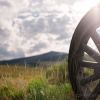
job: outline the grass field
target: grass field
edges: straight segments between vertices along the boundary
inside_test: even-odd
[[[39,66],[35,67],[21,66],[15,65],[11,66],[7,65],[5,66],[1,65],[0,68],[0,100],[73,100],[73,93],[71,89],[71,87],[67,79],[67,71],[66,73],[67,67],[67,63],[65,62],[61,62],[48,66],[50,67],[42,67],[44,66],[38,67]]]

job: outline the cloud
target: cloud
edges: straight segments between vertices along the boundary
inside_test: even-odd
[[[23,21],[19,22],[21,23],[18,23],[18,27],[21,27],[19,28],[21,33],[20,35],[21,35],[27,38],[33,38],[35,34],[36,35],[40,33],[43,34],[41,33],[53,34],[57,35],[59,40],[62,39],[64,39],[68,37],[68,33],[67,35],[68,30],[65,30],[68,28],[66,27],[70,20],[69,16],[65,16],[59,17],[59,14],[61,13],[56,14],[58,15],[54,14],[50,13],[52,14],[47,16],[44,15],[44,17],[40,16],[37,18],[35,18],[31,20],[27,20],[29,16],[25,16],[27,17],[24,16],[24,18],[22,17],[21,16],[21,21],[22,19],[23,18]]]
[[[21,30],[20,30],[23,36],[31,38],[38,33],[44,32],[45,26],[44,19],[40,18],[36,21],[32,20],[31,21],[27,21],[27,20],[22,22],[21,26]]]
[[[43,3],[43,0],[32,0],[33,5],[35,3],[41,3],[39,4]]]
[[[9,54],[7,50],[7,46],[9,46],[7,44],[3,45],[0,44],[0,59],[2,59],[6,58]]]
[[[3,43],[1,44],[6,43],[9,41],[9,37],[10,33],[8,29],[6,29],[0,28],[0,43]]]
[[[47,47],[48,47],[46,43],[41,42],[41,44],[39,41],[39,43],[29,49],[29,53],[38,52],[42,51],[41,50],[46,48]]]
[[[17,58],[24,57],[25,56],[24,52],[20,49],[19,48],[16,52],[14,51],[9,51],[8,47],[9,49],[9,45],[7,44],[0,44],[0,60],[9,59]]]
[[[70,44],[71,38],[74,32],[75,28],[84,14],[86,13],[91,4],[91,1],[93,2],[93,0],[69,0],[1,0],[0,3],[0,44],[1,42],[0,51],[0,57],[1,59],[6,58],[19,57],[23,56],[27,56],[41,53],[46,52],[51,50],[62,51],[68,52],[68,49]]]
[[[71,5],[77,2],[78,1],[82,1],[80,0],[54,0],[60,4],[64,3],[65,4],[70,4]]]
[[[16,58],[25,57],[24,51],[22,49],[18,48],[17,49],[16,51],[8,51],[11,53],[8,53],[12,55],[11,56],[12,58]]]
[[[67,27],[67,23],[68,25],[70,21],[70,18],[68,8],[66,13],[62,12],[63,11],[63,7],[62,4],[60,8],[59,9],[59,5],[56,4],[57,1],[54,2],[49,0],[41,0],[41,3],[40,0],[36,1],[37,0],[28,0],[30,1],[24,0],[19,3],[19,0],[17,1],[18,0],[12,1],[12,0],[8,3],[10,3],[11,7],[8,7],[9,11],[9,15],[5,14],[2,11],[1,15],[3,13],[2,18],[3,20],[1,24],[1,26],[7,28],[7,29],[9,32],[9,38],[6,39],[10,42],[8,42],[8,50],[6,47],[5,50],[5,54],[9,56],[6,56],[9,58],[13,56],[14,57],[25,56],[31,54],[39,53],[48,51],[50,48],[50,50],[54,49],[56,45],[63,45],[61,44],[62,42],[64,46],[65,44],[65,43],[60,41],[65,41],[66,38],[69,38]],[[3,24],[4,19],[5,19],[6,19],[4,23]],[[49,44],[52,42],[54,44]],[[6,11],[8,11],[7,8]],[[64,7],[66,8],[65,5]],[[3,31],[2,33],[4,34]],[[3,15],[4,17],[3,19]],[[7,35],[6,37],[8,37]],[[21,49],[18,49],[19,48]],[[9,50],[9,53],[8,51]]]
[[[60,18],[54,17],[55,16],[51,16],[49,17],[48,18],[48,28],[47,32],[52,34],[56,34],[57,35],[59,40],[62,39],[63,39],[67,38],[68,34],[66,33],[69,32],[65,29],[68,29],[66,27],[68,23],[70,20],[71,19],[67,16],[64,16]]]
[[[68,4],[66,3],[66,7],[63,3],[65,3],[66,1],[63,0],[60,4],[60,6],[59,7],[58,0],[50,1],[52,0],[22,0],[24,1],[16,0],[11,0],[7,2],[2,2],[3,4],[5,3],[5,6],[9,7],[7,8],[3,8],[1,9],[5,9],[5,13],[0,10],[1,11],[0,13],[2,16],[0,17],[1,19],[1,27],[3,27],[4,28],[0,30],[3,35],[1,35],[2,41],[5,40],[7,40],[8,47],[6,48],[2,46],[5,44],[2,44],[1,50],[4,57],[2,56],[4,59],[5,55],[7,55],[6,58],[17,57],[26,56],[26,55],[38,53],[45,52],[49,50],[55,49],[55,45],[56,47],[57,45],[56,50],[59,48],[59,50],[63,48],[64,47],[65,49],[65,43],[64,41],[69,39],[69,29],[68,25],[70,24],[71,19],[69,13],[70,15]],[[60,49],[59,46],[60,46],[62,47]],[[5,54],[3,53],[4,50]],[[9,6],[6,5],[9,4]],[[8,13],[9,10],[9,15]],[[64,45],[62,46],[60,45]]]
[[[0,2],[0,6],[3,7],[11,7],[11,4],[9,2],[5,0],[1,0]]]

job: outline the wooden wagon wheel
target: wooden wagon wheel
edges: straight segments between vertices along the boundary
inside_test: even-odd
[[[100,5],[97,5],[97,6],[90,10],[83,18],[78,25],[76,29],[72,38],[72,39],[69,52],[68,60],[68,64],[69,78],[74,92],[77,99],[78,100],[98,100],[98,98],[100,93],[100,37],[96,30],[100,25]],[[99,52],[96,51],[96,50],[89,46],[87,44],[91,37],[96,46]],[[86,53],[96,61],[94,62],[84,61],[83,58],[85,54]],[[87,77],[84,73],[84,68],[93,69],[93,74],[88,76]],[[91,89],[90,84],[95,81],[96,82],[98,83],[94,85],[96,85],[95,88]],[[99,99],[100,100],[100,97]]]

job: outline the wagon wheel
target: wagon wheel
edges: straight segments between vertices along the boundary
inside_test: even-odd
[[[100,5],[97,5],[97,6],[90,10],[83,18],[78,25],[76,29],[72,38],[72,39],[69,52],[68,60],[68,64],[69,78],[74,92],[77,99],[78,100],[98,100],[99,95],[100,93],[100,37],[96,30],[100,25]],[[87,45],[90,38],[92,38],[93,41],[99,52],[98,52],[94,49],[91,47]],[[96,61],[94,62],[95,61],[90,62],[90,61],[83,60],[85,53],[86,53],[92,58]],[[84,70],[85,68],[92,69],[93,69],[93,71],[92,75],[86,76]],[[93,82],[97,82],[96,86],[91,91],[90,88],[92,88],[90,85]],[[100,97],[99,99],[100,100]]]

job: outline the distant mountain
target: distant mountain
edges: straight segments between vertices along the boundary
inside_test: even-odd
[[[5,64],[19,64],[23,65],[24,64],[25,66],[25,64],[32,65],[33,65],[45,62],[54,62],[61,61],[67,58],[68,58],[68,54],[66,53],[61,52],[57,52],[51,51],[52,52],[45,53],[40,55],[28,57],[22,58],[20,58],[9,60],[0,61],[0,64],[4,65]]]

